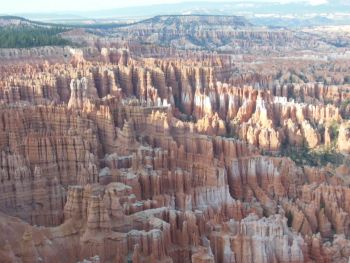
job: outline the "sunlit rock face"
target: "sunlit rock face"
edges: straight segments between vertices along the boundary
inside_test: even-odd
[[[298,166],[290,156],[281,157],[288,146],[317,150],[323,147],[333,147],[345,154],[349,153],[349,123],[345,120],[346,108],[320,102],[325,99],[341,97],[343,87],[322,89],[320,84],[261,87],[246,84],[243,76],[239,85],[227,77],[227,57],[216,55],[207,58],[191,53],[188,60],[168,58],[161,59],[141,58],[134,59],[127,49],[102,48],[94,61],[86,52],[73,52],[72,59],[66,63],[46,63],[34,65],[19,63],[12,67],[3,67],[0,74],[0,261],[5,262],[182,262],[290,263],[313,262],[348,262],[350,254],[350,214],[349,169],[346,157],[343,165],[309,166]],[[291,93],[304,95],[300,100],[290,98]]]

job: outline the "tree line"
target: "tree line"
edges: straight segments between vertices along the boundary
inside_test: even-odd
[[[62,38],[59,34],[67,30],[66,29],[57,27],[4,27],[0,27],[0,48],[26,48],[42,46],[58,46],[69,45],[72,43],[68,40]]]

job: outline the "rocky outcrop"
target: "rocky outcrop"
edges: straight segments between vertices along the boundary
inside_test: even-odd
[[[320,46],[328,46],[326,41],[323,41],[314,35],[301,32],[284,29],[278,29],[262,27],[254,27],[244,17],[234,16],[192,15],[183,16],[179,15],[168,15],[158,16],[116,29],[108,33],[119,41],[135,42],[139,45],[149,43],[153,46],[167,46],[188,51],[189,50],[214,50],[234,54],[266,52],[283,52],[301,49],[316,49]]]
[[[336,89],[330,88],[328,92],[314,85],[271,87],[244,84],[251,77],[243,76],[236,86],[228,78],[232,65],[227,58],[207,55],[196,59],[133,59],[129,49],[103,48],[92,63],[78,51],[72,63],[58,64],[18,65],[0,70],[0,261],[9,262],[124,262],[238,262],[347,262],[350,256],[349,227],[350,199],[347,160],[339,167],[330,164],[322,167],[297,166],[290,158],[281,156],[288,146],[311,148],[316,152],[325,145],[334,152],[336,144],[339,150],[348,153],[348,125],[337,105],[323,104],[321,100],[338,95]],[[291,90],[305,99],[291,100]],[[260,82],[266,83],[270,80],[261,77]]]

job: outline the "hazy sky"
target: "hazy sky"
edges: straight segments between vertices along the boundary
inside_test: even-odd
[[[113,8],[133,6],[148,5],[166,3],[187,2],[183,0],[112,0],[0,0],[0,13],[19,13],[26,12],[24,13],[39,12],[44,12],[71,11],[78,11],[103,10]],[[299,1],[309,2],[316,5],[323,3],[328,1],[326,0],[248,0],[251,2],[286,2]],[[218,0],[218,2],[244,2],[244,0]],[[217,2],[214,0],[205,0],[208,2]],[[196,1],[200,3],[200,0],[191,0],[190,2]]]

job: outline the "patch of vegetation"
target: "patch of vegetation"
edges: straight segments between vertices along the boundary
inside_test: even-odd
[[[233,121],[231,123],[226,126],[227,133],[226,137],[229,138],[239,139],[239,135],[238,132],[239,128],[239,124],[238,124]]]
[[[308,83],[309,81],[306,75],[303,74],[305,73],[299,73],[298,75],[299,79],[301,79],[304,83]]]
[[[37,21],[35,21],[16,16],[0,16],[0,19],[7,20],[18,20],[24,22],[26,22],[33,26],[48,27],[57,27],[74,29],[75,28],[96,29],[106,30],[111,29],[123,27],[137,24],[143,22],[143,20],[129,23],[115,23],[113,22],[109,23],[105,23],[87,24],[76,22],[78,23],[52,23]]]
[[[288,96],[287,94],[288,99],[291,99],[296,100],[296,95],[295,97],[294,90],[293,91],[292,87],[288,87],[288,91],[287,89],[288,93]]]
[[[26,48],[42,46],[58,46],[71,45],[71,42],[61,37],[59,34],[66,31],[67,29],[56,27],[31,27],[23,26],[21,27],[6,27],[0,28],[0,48]]]
[[[334,147],[329,147],[316,150],[312,150],[305,146],[300,147],[288,147],[282,150],[282,155],[285,156],[290,157],[298,166],[302,166],[306,165],[311,166],[324,166],[330,163],[336,165],[341,165],[344,160],[344,156],[340,153],[336,151]]]
[[[350,74],[349,76],[345,76],[344,79],[344,84],[350,84]]]
[[[341,104],[341,108],[346,108],[350,103],[350,99],[348,99],[344,100]]]
[[[333,80],[332,78],[327,76],[323,76],[319,75],[320,76],[317,76],[315,80],[317,81],[315,82],[323,83],[325,85],[330,85],[335,82]]]
[[[317,76],[315,80],[316,80],[316,82],[324,83],[326,81],[324,77],[325,76],[319,76],[321,75]]]
[[[299,75],[297,75],[293,73],[292,73],[289,78],[289,83],[300,83],[301,82],[299,77],[297,76]]]
[[[283,73],[280,69],[276,75],[276,79],[279,80],[282,78],[283,74]]]
[[[325,105],[330,104],[334,104],[333,100],[331,99],[327,99],[327,98],[323,100],[323,102]]]
[[[347,99],[343,101],[340,106],[340,111],[343,119],[349,119],[350,117],[347,110],[350,104],[350,99]]]
[[[291,211],[289,211],[286,213],[287,221],[287,225],[288,227],[292,227],[293,217],[293,213],[292,215]]]
[[[336,142],[338,138],[339,134],[339,123],[335,121],[333,121],[329,127],[331,140],[334,142]]]
[[[321,199],[320,205],[320,209],[324,209],[325,208],[325,204],[323,200]]]

